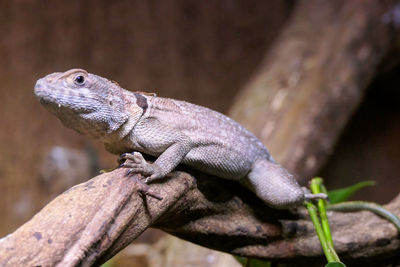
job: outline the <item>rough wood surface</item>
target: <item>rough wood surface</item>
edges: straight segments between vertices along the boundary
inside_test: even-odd
[[[196,178],[184,172],[175,172],[168,176],[163,183],[151,185],[151,190],[162,196],[164,200],[158,200],[138,192],[141,186],[136,176],[130,177],[125,176],[127,170],[120,169],[100,175],[63,193],[45,207],[28,222],[0,242],[0,262],[2,266],[75,266],[80,264],[84,266],[98,265],[108,259],[131,242],[148,227],[156,227],[177,236],[208,247],[240,255],[288,261],[307,262],[321,259],[321,249],[311,223],[300,213],[295,216],[286,211],[273,210],[263,205],[254,195],[231,182],[195,174]],[[336,250],[347,260],[377,260],[384,257],[391,257],[400,247],[400,241],[395,227],[386,221],[368,212],[347,214],[331,213],[330,216]],[[400,195],[387,207],[400,216]]]

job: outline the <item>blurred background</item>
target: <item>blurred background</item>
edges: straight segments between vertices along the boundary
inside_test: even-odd
[[[184,100],[212,108],[226,114],[231,105],[240,99],[235,97],[257,71],[269,49],[286,25],[298,2],[294,0],[252,1],[238,0],[210,1],[186,1],[182,0],[162,1],[36,1],[21,0],[17,1],[0,1],[0,122],[0,184],[1,192],[0,211],[2,215],[0,222],[0,236],[6,235],[28,220],[50,200],[65,190],[96,175],[100,169],[116,167],[116,157],[106,153],[101,145],[62,126],[58,119],[49,113],[42,107],[33,94],[33,87],[37,79],[52,72],[81,68],[116,81],[125,89],[153,92],[160,96]],[[364,190],[355,198],[387,203],[399,192],[400,154],[400,67],[397,53],[393,52],[379,65],[380,69],[369,83],[361,102],[344,129],[325,163],[314,173],[324,177],[328,187],[332,189],[346,186],[359,181],[374,180],[378,183],[375,187]],[[157,242],[165,234],[156,231],[144,235],[139,242],[151,244]]]

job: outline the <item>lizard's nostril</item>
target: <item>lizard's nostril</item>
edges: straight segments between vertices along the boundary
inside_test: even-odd
[[[42,84],[41,80],[38,80],[36,83],[34,88],[37,89],[42,89],[43,87],[43,82]]]
[[[43,87],[44,86],[40,83],[38,81],[35,85],[35,89],[42,89]]]

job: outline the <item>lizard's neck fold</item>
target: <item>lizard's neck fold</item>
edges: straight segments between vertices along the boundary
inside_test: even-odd
[[[127,107],[125,111],[129,114],[128,118],[125,123],[122,124],[117,130],[102,137],[101,140],[104,143],[109,143],[109,144],[118,142],[125,138],[133,129],[138,122],[141,117],[143,116],[146,111],[146,109],[136,104],[136,98],[132,99],[132,92],[125,92],[125,101],[126,99],[125,107]]]
[[[120,141],[123,139],[130,133],[137,123],[139,119],[142,115],[141,113],[134,113],[130,116],[129,116],[127,121],[123,124],[121,126],[118,130],[112,133],[106,135],[101,138],[102,143],[115,143]]]

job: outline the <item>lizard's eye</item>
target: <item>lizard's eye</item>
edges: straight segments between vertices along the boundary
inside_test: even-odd
[[[79,75],[75,77],[74,82],[75,84],[79,85],[83,85],[85,82],[85,77],[81,75]]]

